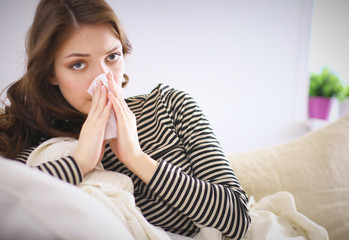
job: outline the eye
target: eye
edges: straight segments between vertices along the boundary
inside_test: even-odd
[[[80,70],[84,68],[85,68],[86,64],[82,62],[77,62],[73,64],[72,63],[71,68],[76,70]]]
[[[107,58],[107,61],[111,62],[115,62],[116,61],[120,58],[120,54],[116,53],[114,53],[110,54]]]

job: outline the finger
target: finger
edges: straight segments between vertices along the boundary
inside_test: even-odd
[[[123,97],[121,89],[119,85],[117,85],[112,76],[112,72],[110,72],[107,74],[108,82],[108,86],[111,91],[110,91],[115,97],[116,102],[118,103],[117,106],[124,115],[128,120],[133,120],[135,119],[135,115],[134,114],[129,108],[124,98]],[[115,104],[113,104],[113,107],[115,107]],[[117,113],[117,111],[114,112]]]
[[[108,98],[109,96],[109,101],[111,101],[116,118],[118,126],[119,127],[121,127],[123,125],[127,125],[130,121],[131,120],[133,121],[135,118],[134,114],[131,111],[131,114],[130,114],[121,106],[120,101],[118,101],[114,95],[111,94],[113,93],[109,93]]]
[[[90,118],[99,119],[104,111],[105,108],[108,100],[107,89],[105,86],[101,86],[99,90],[97,91],[99,92],[97,98],[100,98],[96,100],[96,105],[94,105],[93,111]],[[109,116],[108,114],[107,118]]]
[[[96,85],[96,90],[92,98],[92,101],[89,113],[89,115],[94,113],[97,107],[101,93],[101,90],[102,82],[99,80]]]
[[[98,117],[103,111],[103,110],[105,107],[107,103],[107,90],[105,86],[101,86],[99,99],[98,100],[96,107],[95,113]]]
[[[129,114],[131,112],[128,107],[121,93],[120,87],[114,82],[109,74],[108,75],[108,86],[112,93],[116,98],[116,99],[119,103],[120,107],[122,108],[125,113]]]
[[[109,100],[112,104],[113,109],[117,118],[117,119],[122,117],[126,115],[125,114],[120,104],[120,103],[114,95],[110,92],[109,92],[108,96]]]
[[[104,108],[102,113],[100,117],[101,121],[103,121],[102,124],[105,125],[106,125],[110,115],[111,114],[112,104],[109,100],[107,104]]]
[[[107,74],[108,82],[108,86],[110,91],[116,96],[117,96],[117,89],[116,91],[117,85],[114,79],[113,78],[111,73],[109,73]]]
[[[113,77],[112,72],[110,72],[107,74],[108,82],[108,86],[111,91],[112,91],[114,95],[121,99],[123,99],[122,92],[122,90],[120,86],[118,85]]]
[[[116,83],[112,77],[111,73],[109,73],[107,74],[108,82],[108,86],[110,91],[114,97],[117,102],[119,102],[120,107],[122,107],[122,104],[123,98],[120,92]]]

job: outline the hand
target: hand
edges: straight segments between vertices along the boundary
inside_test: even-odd
[[[104,154],[105,143],[104,138],[105,128],[112,106],[110,102],[107,103],[107,91],[106,87],[102,86],[101,80],[97,84],[97,88],[95,93],[92,99],[91,107],[86,120],[82,127],[76,149],[72,156],[76,160],[84,175],[85,175],[94,168],[101,161]]]
[[[108,95],[109,101],[112,103],[116,118],[117,122],[117,138],[109,141],[110,146],[113,152],[117,155],[119,160],[130,170],[140,178],[146,183],[150,181],[157,167],[158,163],[152,159],[142,151],[139,143],[136,122],[136,118],[132,111],[128,107],[119,89],[120,88],[113,79],[110,73],[107,74],[108,80],[108,86],[110,91]]]
[[[112,104],[115,114],[117,122],[117,138],[109,141],[112,150],[118,157],[120,161],[127,165],[127,163],[134,160],[139,156],[143,154],[143,152],[139,144],[135,115],[133,113],[129,108],[126,103],[120,91],[120,87],[116,83],[111,74],[107,74],[108,80],[108,86],[110,91],[108,96],[109,100]]]

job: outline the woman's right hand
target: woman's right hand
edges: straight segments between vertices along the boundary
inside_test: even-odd
[[[105,143],[104,139],[105,127],[109,117],[112,104],[108,100],[106,87],[102,86],[102,82],[98,80],[96,91],[92,98],[92,102],[91,107],[86,120],[82,127],[76,149],[72,156],[78,164],[84,175],[85,175],[94,168],[101,160],[104,154]]]

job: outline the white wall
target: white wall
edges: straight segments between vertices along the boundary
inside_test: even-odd
[[[0,0],[0,75],[0,92],[9,84],[16,80],[21,76],[25,69],[26,54],[25,53],[25,44],[24,40],[28,29],[33,19],[36,7],[36,6],[39,1],[35,0],[16,0],[12,1],[8,0]],[[0,96],[2,100],[4,95]]]
[[[320,72],[323,66],[327,66],[331,67],[343,81],[349,83],[349,63],[348,59],[349,53],[349,0],[314,0],[313,25],[311,35],[310,61],[309,66],[311,72]]]
[[[149,92],[157,83],[161,82],[186,91],[193,95],[211,122],[216,133],[226,152],[239,152],[287,141],[303,134],[306,130],[307,93],[308,89],[308,62],[312,5],[312,0],[250,0],[246,1],[230,0],[188,0],[173,1],[153,0],[146,1],[136,0],[129,1],[109,0],[125,27],[134,48],[133,54],[128,58],[127,73],[132,79],[126,90],[126,96]],[[22,39],[31,20],[36,0],[21,1],[21,7],[17,8],[17,1],[0,0],[0,43],[1,61],[0,67],[2,87],[21,75],[24,49]]]

